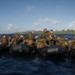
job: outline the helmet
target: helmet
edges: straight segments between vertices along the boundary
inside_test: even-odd
[[[47,31],[46,27],[43,31],[44,32],[46,32]]]

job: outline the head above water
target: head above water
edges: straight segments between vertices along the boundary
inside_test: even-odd
[[[21,33],[19,37],[22,38],[23,38],[23,35]]]
[[[17,33],[13,36],[17,39],[19,38],[19,35]]]
[[[31,33],[34,34],[34,30],[32,30]]]
[[[43,30],[44,33],[48,31],[46,28]]]
[[[55,34],[53,30],[51,28],[50,33],[50,34],[53,38],[55,35]]]
[[[2,37],[3,39],[7,38],[6,34],[3,34]]]
[[[34,34],[34,30],[30,31],[29,30],[29,34]]]
[[[73,39],[75,39],[75,33],[73,36]]]
[[[9,35],[8,39],[12,39],[13,38],[12,35]]]
[[[54,33],[54,32],[51,28],[50,33]]]

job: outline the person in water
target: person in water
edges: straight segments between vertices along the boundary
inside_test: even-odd
[[[69,52],[71,50],[75,50],[75,35],[74,33],[73,40],[70,41]]]
[[[50,35],[49,30],[46,29],[46,27],[43,31],[43,35],[41,36],[45,36],[46,41],[46,45],[49,46],[51,46],[51,42],[52,38]]]
[[[32,31],[34,30],[30,31],[28,35],[30,39],[36,40],[35,39],[34,31]]]
[[[15,44],[19,44],[19,38],[18,34],[15,34],[13,39],[12,37],[11,40],[8,44],[7,47],[9,47]]]
[[[49,35],[49,31],[45,28],[43,31],[43,35],[41,36],[48,36]]]
[[[23,44],[30,45],[28,46],[34,47],[35,46],[35,42],[34,42],[33,38],[29,38],[29,36],[28,36],[24,37],[24,39]]]
[[[11,42],[13,38],[12,35],[9,35],[8,40],[8,42]]]
[[[6,34],[3,34],[0,40],[0,44],[4,44],[7,45],[8,44],[8,40]]]
[[[21,34],[20,33],[19,40],[19,44],[23,44],[24,36]]]
[[[46,41],[47,41],[45,36],[39,36],[36,42],[36,45],[37,49],[41,49],[47,47],[47,45]]]
[[[2,44],[1,41],[1,35],[0,38],[0,46]]]
[[[27,45],[31,46],[32,47],[36,46],[35,45],[36,40],[35,37],[34,33],[35,33],[33,30],[29,32],[28,36],[28,40]]]
[[[9,35],[8,39],[8,43],[7,47],[12,46],[12,44],[11,43],[13,39],[12,35]]]
[[[60,36],[57,38],[56,45],[57,45],[61,46],[67,49],[68,51],[69,47],[69,42],[67,36],[66,38],[62,36]]]
[[[53,30],[50,30],[50,36],[49,34],[51,45],[52,46],[56,44],[56,41],[57,39]]]
[[[4,34],[1,36],[0,43],[0,50],[8,49],[7,48],[8,40],[6,34]]]
[[[43,31],[43,36],[44,36],[46,40],[46,44],[49,45],[50,45],[50,39],[49,34],[49,30],[46,29],[46,27]]]

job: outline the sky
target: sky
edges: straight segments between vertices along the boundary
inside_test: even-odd
[[[53,29],[54,30],[62,30],[73,29],[74,31],[75,27],[75,0],[0,0],[0,34],[7,33],[19,32],[23,31],[36,30],[36,31],[39,30],[44,30],[42,29],[47,28],[49,30]]]

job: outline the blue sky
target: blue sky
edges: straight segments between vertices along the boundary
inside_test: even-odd
[[[75,29],[75,0],[0,0],[0,33],[10,33],[22,31],[35,30],[44,30],[42,29],[47,28],[49,30],[51,29],[56,30],[71,29]]]

